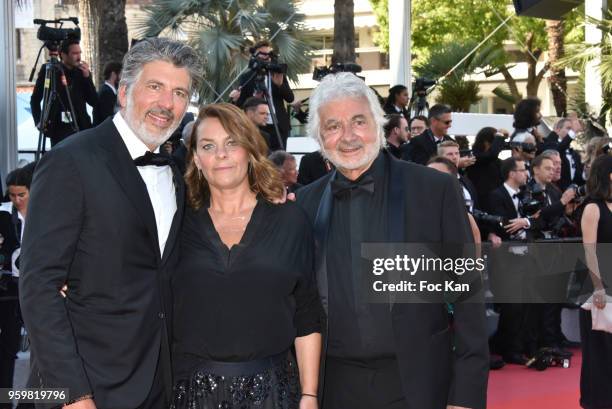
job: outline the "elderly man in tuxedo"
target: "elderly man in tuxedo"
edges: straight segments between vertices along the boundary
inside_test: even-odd
[[[310,101],[309,134],[318,140],[323,155],[335,166],[335,170],[297,192],[297,200],[311,219],[315,228],[317,281],[326,319],[323,372],[319,389],[322,408],[381,409],[414,409],[485,408],[489,360],[483,303],[458,303],[454,305],[454,324],[450,324],[447,305],[439,303],[392,303],[373,304],[365,301],[359,284],[360,246],[363,242],[448,243],[472,243],[463,200],[456,179],[435,170],[396,159],[384,149],[384,114],[374,94],[361,79],[349,72],[326,76],[312,94]]]
[[[169,334],[170,308],[169,279],[177,254],[176,238],[183,212],[184,188],[181,176],[165,155],[159,154],[159,148],[177,128],[186,110],[200,70],[198,59],[193,49],[182,43],[160,38],[150,38],[137,43],[125,56],[118,92],[120,111],[97,127],[83,132],[55,147],[40,160],[33,182],[22,250],[20,296],[24,321],[30,336],[34,362],[31,379],[36,387],[69,389],[69,395],[64,403],[68,409],[92,408],[166,408],[171,385]],[[59,292],[65,284],[68,288],[65,298]]]

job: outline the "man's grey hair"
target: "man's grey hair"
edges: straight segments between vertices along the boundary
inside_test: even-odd
[[[190,87],[189,92],[191,93],[199,86],[200,77],[202,70],[199,58],[193,48],[186,44],[181,42],[165,38],[147,38],[136,43],[125,55],[123,61],[123,68],[119,85],[120,87],[125,85],[128,92],[134,84],[135,84],[143,70],[144,65],[151,62],[158,61],[164,61],[172,64],[177,67],[187,69],[190,76]]]
[[[525,143],[528,139],[532,139],[536,143],[535,136],[529,132],[519,132],[512,138],[512,142],[521,143]]]
[[[294,156],[291,154],[283,150],[279,150],[272,152],[268,157],[268,158],[273,164],[279,168],[282,168],[284,164],[287,160],[295,160]]]
[[[559,151],[552,149],[549,149],[545,150],[539,155],[545,158],[551,159],[556,156],[560,157],[560,155]]]
[[[327,75],[314,90],[311,95],[309,101],[309,115],[307,127],[308,135],[316,139],[322,148],[323,142],[320,132],[320,118],[319,111],[322,106],[334,100],[345,98],[361,98],[367,100],[369,107],[374,119],[377,134],[379,142],[381,148],[385,146],[384,130],[383,128],[386,122],[383,110],[374,92],[366,85],[364,81],[352,73],[346,72]]]

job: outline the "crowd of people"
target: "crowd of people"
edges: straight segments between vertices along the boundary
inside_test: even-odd
[[[298,172],[296,158],[284,150],[290,130],[286,105],[295,99],[283,72],[247,72],[227,103],[202,105],[196,117],[185,115],[202,70],[194,50],[180,42],[156,37],[134,44],[121,63],[109,63],[104,72],[105,83],[96,95],[88,66],[80,61],[80,44],[67,40],[59,52],[72,95],[72,110],[60,92],[46,124],[40,123],[42,93],[35,88],[32,98],[34,120],[51,140],[53,148],[37,163],[12,171],[6,179],[8,201],[0,209],[1,262],[0,387],[11,387],[22,322],[31,341],[30,387],[68,389],[71,395],[62,403],[69,409],[115,408],[416,409],[485,409],[488,372],[507,363],[525,365],[544,348],[555,356],[570,357],[574,346],[561,332],[562,303],[494,303],[500,317],[497,331],[489,340],[484,301],[445,303],[369,303],[360,281],[361,243],[490,243],[493,250],[507,243],[570,239],[584,242],[593,306],[605,309],[609,274],[596,244],[612,241],[612,160],[609,137],[590,138],[582,155],[574,148],[584,126],[577,117],[560,118],[546,137],[540,135],[540,102],[533,97],[516,104],[514,132],[488,127],[479,130],[471,147],[452,136],[452,109],[434,104],[425,116],[409,117],[407,87],[393,86],[384,106],[364,81],[348,71],[325,76],[310,97],[307,130],[321,148],[302,157]],[[611,407],[612,334],[592,330],[590,312],[580,311],[582,356],[581,405],[591,409]],[[265,64],[273,60],[272,44],[262,40],[251,47],[252,57]],[[527,257],[518,253],[511,258],[516,271],[527,273],[533,266]],[[505,269],[492,258],[488,276]],[[93,124],[85,111],[86,102],[94,107]],[[501,151],[510,151],[510,158],[500,159]],[[43,71],[35,87],[42,87]]]

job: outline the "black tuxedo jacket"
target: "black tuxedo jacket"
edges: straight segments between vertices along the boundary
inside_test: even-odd
[[[114,91],[105,83],[100,87],[98,94],[98,101],[96,105],[93,109],[93,126],[96,126],[103,122],[107,118],[113,116],[115,112],[115,108],[117,101],[117,97]]]
[[[289,85],[286,74],[280,87],[272,82],[272,98],[280,132],[283,136],[288,135],[291,128],[289,115],[285,106],[285,102],[290,103],[294,101],[294,95]],[[240,96],[236,104],[241,108],[248,97],[252,97],[255,89],[255,78],[251,70],[241,76],[240,83],[241,87]]]
[[[81,69],[68,69],[63,66],[68,86],[68,88],[62,84],[59,72],[57,74],[55,80],[58,98],[52,105],[49,114],[49,121],[46,134],[55,144],[75,132],[70,125],[62,123],[61,116],[62,111],[69,111],[69,104],[67,92],[69,92],[75,112],[76,121],[81,131],[92,127],[92,123],[86,108],[86,103],[95,108],[97,101],[97,93],[92,80],[92,74],[87,78],[83,77]],[[39,124],[42,113],[42,103],[44,91],[44,85],[46,73],[46,65],[43,65],[40,70],[31,96],[30,105],[35,124]]]
[[[454,329],[450,328],[445,304],[406,304],[394,303],[391,310],[393,325],[395,349],[399,365],[403,388],[409,409],[444,409],[448,403],[476,409],[485,408],[489,360],[484,308],[483,304],[475,303],[456,304],[454,314]],[[387,222],[390,242],[435,243],[466,243],[472,241],[464,205],[457,183],[452,177],[437,171],[393,158],[388,153],[384,153],[389,159],[388,214],[394,216]],[[303,207],[314,225],[316,242],[316,270],[318,287],[324,311],[328,314],[328,274],[326,262],[326,239],[333,202],[329,181],[335,176],[335,171],[296,192],[298,203]]]
[[[319,151],[313,151],[315,152],[308,153],[303,156],[300,161],[298,176],[298,184],[307,185],[322,177],[328,173],[327,165],[325,160]]]
[[[572,140],[570,137],[564,137],[560,143],[558,140],[559,136],[553,131],[544,139],[543,146],[543,150],[548,149],[554,149],[559,152],[562,163],[561,174],[561,178],[557,183],[558,187],[563,191],[571,184],[583,185],[585,181],[583,178],[583,173],[584,167],[579,153],[575,151],[570,147]],[[572,157],[576,167],[574,177],[573,180],[571,176],[570,162],[566,156],[568,149]]]
[[[409,148],[407,156],[403,158],[422,165],[426,165],[429,159],[437,154],[437,145],[434,140],[434,137],[429,128],[421,134],[411,139]],[[446,135],[443,139],[444,141],[453,139],[450,136]]]
[[[2,259],[0,262],[0,268],[8,271],[12,271],[12,255],[15,250],[20,247],[19,237],[17,235],[15,220],[16,214],[13,213],[16,211],[11,205],[11,211],[5,211],[0,208],[0,234],[3,238],[3,242],[0,246],[0,255]]]
[[[71,399],[93,393],[97,408],[137,408],[146,399],[159,361],[168,393],[171,388],[169,346],[171,310],[169,277],[177,257],[176,239],[184,207],[184,187],[181,176],[174,170],[177,208],[164,252],[160,254],[154,213],[145,184],[112,120],[108,119],[99,126],[80,133],[77,137],[68,139],[43,156],[36,170],[32,186],[21,258],[20,299],[26,327],[30,335],[35,367],[31,379],[38,383],[35,387],[70,388]],[[65,282],[68,287],[67,298],[62,298],[58,292]]]
[[[470,193],[471,198],[473,202],[473,207],[477,209],[480,209],[480,204],[478,196],[478,193],[474,185],[467,175],[460,174],[458,179],[460,184]]]

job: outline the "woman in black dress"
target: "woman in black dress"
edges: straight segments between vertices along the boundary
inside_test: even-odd
[[[181,260],[173,281],[174,308],[173,357],[176,384],[173,407],[195,409],[315,409],[317,405],[317,387],[321,345],[320,326],[320,306],[314,278],[312,231],[305,214],[295,203],[273,204],[285,191],[278,172],[266,158],[266,144],[255,127],[241,110],[230,104],[214,104],[203,107],[194,126],[190,143],[186,177],[189,207],[186,211],[181,236]],[[295,359],[291,350],[295,346]]]
[[[587,183],[587,188],[591,201],[585,208],[582,217],[581,222],[586,259],[594,289],[593,296],[593,304],[595,308],[603,309],[606,305],[606,290],[610,296],[610,275],[611,262],[609,246],[599,246],[600,243],[612,243],[612,156],[602,155],[594,161]],[[612,408],[612,343],[612,334],[602,331],[592,330],[592,323],[591,312],[580,309],[581,341],[583,356],[580,385],[581,389],[581,407],[589,409],[608,409]]]

